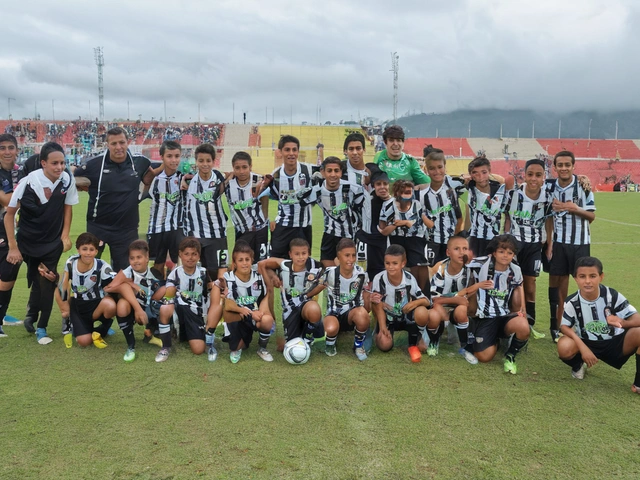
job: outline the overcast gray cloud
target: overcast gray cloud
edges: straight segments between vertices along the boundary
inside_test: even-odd
[[[201,120],[231,122],[234,103],[236,122],[246,110],[250,122],[285,121],[316,121],[318,105],[322,110],[322,120],[357,119],[357,115],[388,119],[392,112],[392,81],[390,51],[400,54],[399,111],[445,112],[459,108],[528,108],[563,111],[586,109],[606,110],[640,108],[636,85],[640,70],[636,53],[640,44],[640,7],[632,0],[548,0],[526,1],[490,0],[342,1],[274,0],[212,1],[129,1],[91,2],[67,0],[63,2],[34,1],[11,2],[3,7],[4,29],[0,55],[0,117],[7,118],[7,98],[11,98],[13,118],[32,117],[36,108],[43,118],[51,118],[54,99],[56,118],[84,118],[98,115],[97,72],[92,50],[96,45],[104,48],[105,117],[126,118],[128,100],[131,118],[164,117],[163,101],[167,101],[167,117],[182,121],[197,120],[199,103]]]

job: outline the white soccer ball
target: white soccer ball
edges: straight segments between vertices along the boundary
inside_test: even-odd
[[[298,337],[290,340],[284,346],[283,354],[288,363],[295,365],[299,364],[303,364],[307,362],[311,353],[311,348],[303,338]]]

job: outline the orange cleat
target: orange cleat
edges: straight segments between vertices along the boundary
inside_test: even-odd
[[[419,363],[421,360],[422,355],[418,347],[416,346],[412,346],[408,348],[408,352],[413,363]]]

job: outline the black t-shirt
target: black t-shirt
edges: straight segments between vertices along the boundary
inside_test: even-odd
[[[39,154],[35,154],[27,158],[27,159],[23,164],[19,171],[18,179],[20,180],[25,177],[30,173],[40,168],[41,168],[40,156]]]
[[[125,231],[138,230],[139,214],[138,208],[140,183],[150,167],[150,160],[144,156],[127,154],[126,160],[121,163],[111,162],[108,150],[105,154],[88,160],[85,165],[78,167],[74,173],[76,177],[85,177],[90,180],[88,209],[87,210],[87,225],[92,224],[99,229],[107,233],[117,234]]]

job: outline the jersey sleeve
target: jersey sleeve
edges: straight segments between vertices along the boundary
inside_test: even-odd
[[[227,293],[226,298],[230,299],[235,301],[236,299],[234,296],[234,292],[237,291],[234,284],[235,284],[235,275],[233,275],[229,272],[225,272],[223,276],[226,283],[227,289]]]
[[[432,298],[438,297],[444,294],[445,279],[442,273],[443,269],[443,263],[437,270],[436,273],[432,276],[430,284],[430,291]]]
[[[570,328],[575,328],[576,322],[576,313],[573,304],[570,300],[571,296],[564,304],[563,316],[562,319],[561,324]]]
[[[67,180],[69,185],[65,200],[65,205],[77,205],[79,202],[79,198],[75,180],[75,178],[71,176],[67,173],[63,172],[62,176],[69,177],[64,179]]]
[[[98,177],[100,171],[102,167],[102,157],[96,157],[91,159],[84,164],[75,169],[74,173],[74,177],[83,177],[89,179],[92,185],[95,184],[97,185]]]
[[[589,211],[596,211],[596,209],[593,191],[589,191],[591,192],[585,192],[585,203],[584,210]]]
[[[374,278],[372,284],[372,289],[371,287],[372,292],[377,293],[381,293],[381,288],[380,284],[381,282],[382,276],[385,272],[379,272]]]
[[[393,200],[383,204],[379,217],[379,221],[384,221],[387,225],[393,222],[395,217],[394,213],[394,209]]]
[[[26,177],[20,181],[16,187],[13,193],[9,202],[8,207],[16,208],[18,205],[18,203],[22,198],[25,192],[28,181],[28,177]]]
[[[523,276],[520,267],[512,263],[511,267],[514,271],[514,276],[513,280],[512,287],[517,287],[523,284]]]
[[[410,294],[412,298],[413,299],[417,299],[426,298],[424,294],[420,288],[417,283],[417,280],[411,274],[410,287]]]
[[[133,279],[133,271],[131,266],[129,266],[122,270],[122,272],[127,279]]]
[[[613,306],[613,313],[617,316],[623,319],[626,319],[637,313],[637,311],[622,294],[618,292],[618,295],[616,305]]]
[[[421,168],[418,162],[415,158],[409,156],[409,167],[412,179],[415,185],[418,185],[430,183],[431,181],[430,177],[426,174],[424,172]]]
[[[104,262],[100,270],[100,285],[102,289],[109,284],[114,279],[116,274],[108,263]]]
[[[166,283],[166,288],[173,287],[177,289],[179,285],[179,278],[177,273],[177,269],[173,269],[170,273],[167,278]]]
[[[150,160],[146,157],[142,155],[133,155],[133,161],[134,167],[140,178],[142,180],[145,175],[151,166]]]

